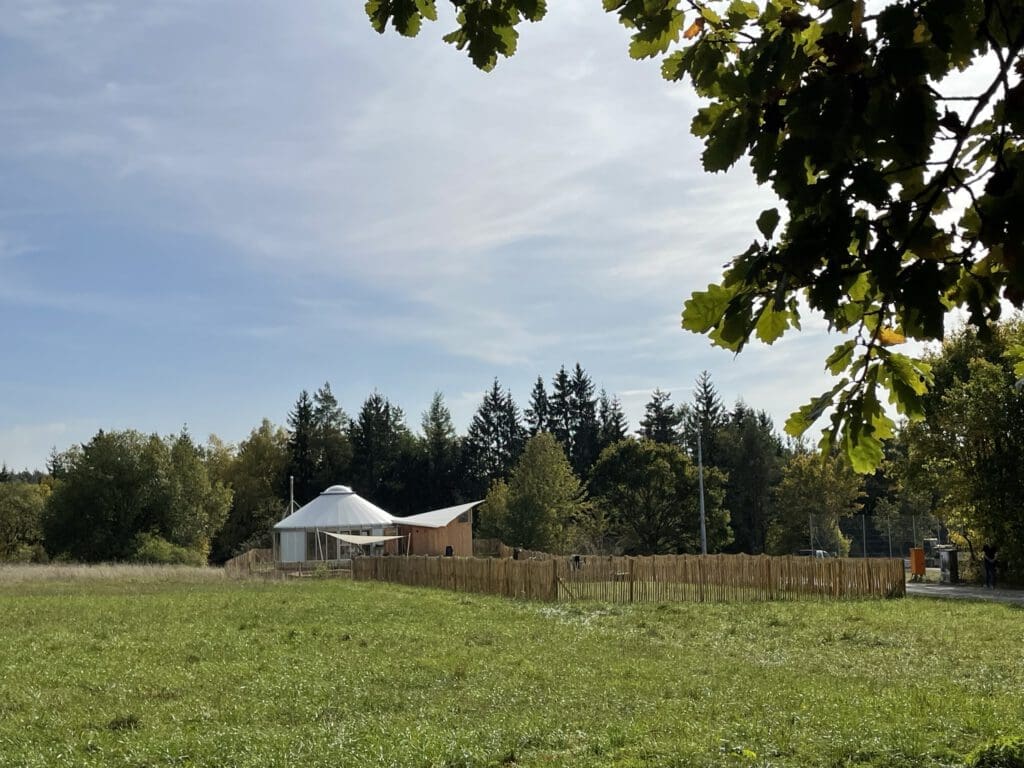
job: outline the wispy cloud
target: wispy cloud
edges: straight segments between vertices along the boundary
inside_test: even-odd
[[[0,18],[0,39],[13,57],[0,81],[0,164],[26,183],[2,193],[0,304],[79,315],[83,322],[48,329],[86,346],[88,316],[156,328],[188,368],[208,370],[225,357],[216,339],[231,338],[239,377],[256,361],[276,358],[289,338],[325,350],[342,338],[367,375],[415,412],[442,383],[410,381],[402,357],[412,354],[437,357],[455,392],[498,375],[525,402],[532,379],[578,360],[631,403],[649,385],[683,380],[705,368],[718,370],[730,395],[748,381],[774,386],[765,376],[678,328],[683,298],[717,278],[723,264],[755,236],[752,221],[773,199],[742,170],[720,177],[703,175],[688,125],[695,103],[685,87],[661,82],[655,64],[629,61],[624,31],[596,5],[580,0],[553,5],[548,21],[524,28],[518,56],[486,76],[439,39],[447,22],[428,26],[415,41],[372,32],[358,4],[316,0],[299,8],[267,0],[152,0],[13,0]],[[762,361],[786,387],[816,348],[795,345],[742,356]],[[52,259],[87,260],[95,267],[68,276],[11,254],[28,242]],[[297,373],[321,380],[331,373],[318,361],[290,360]],[[166,276],[164,266],[185,253],[200,267]]]

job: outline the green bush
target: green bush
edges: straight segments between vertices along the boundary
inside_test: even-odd
[[[160,537],[152,534],[145,533],[138,535],[135,539],[135,548],[131,559],[135,562],[153,564],[178,564],[200,566],[206,565],[206,558],[204,554],[198,551],[175,545]]]
[[[21,564],[30,563],[48,563],[49,559],[45,549],[41,544],[37,543],[32,545],[24,544],[19,545],[8,550],[5,556],[0,556],[0,562]]]
[[[985,744],[977,748],[967,756],[967,768],[1024,768],[1024,738],[1008,738]]]

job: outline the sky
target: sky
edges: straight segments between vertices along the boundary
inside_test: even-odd
[[[485,74],[440,37],[452,28],[451,17],[426,25],[416,40],[372,31],[358,0],[0,0],[0,461],[13,469],[43,468],[48,454],[88,440],[99,429],[133,429],[240,441],[265,417],[283,425],[300,391],[328,382],[350,416],[375,389],[403,408],[414,429],[436,390],[442,392],[461,432],[496,376],[524,407],[534,380],[580,362],[599,387],[619,396],[634,429],[656,386],[685,402],[699,373],[707,369],[727,405],[741,399],[782,422],[791,411],[829,387],[823,359],[838,341],[816,317],[771,347],[753,344],[737,357],[678,326],[684,298],[717,279],[724,264],[757,237],[755,218],[775,199],[753,182],[744,160],[729,174],[705,175],[688,125],[699,104],[687,86],[662,82],[656,62],[633,62],[627,55],[628,33],[593,0],[555,2],[543,23],[522,25],[518,55]]]

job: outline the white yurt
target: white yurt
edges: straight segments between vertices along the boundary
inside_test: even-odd
[[[324,560],[335,560],[350,556],[354,547],[380,548],[387,541],[399,538],[392,516],[356,493],[348,486],[336,485],[328,488],[315,499],[282,520],[273,527],[274,559],[282,564]]]

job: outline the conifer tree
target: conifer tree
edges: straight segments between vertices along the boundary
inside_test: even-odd
[[[641,419],[638,434],[642,437],[659,443],[670,444],[678,444],[680,417],[677,411],[670,402],[671,393],[656,388],[652,394],[651,400],[646,404],[644,417]]]
[[[524,410],[524,414],[528,435],[533,436],[542,431],[548,431],[550,416],[550,407],[546,390],[542,377],[538,376],[531,392],[530,403],[529,407]]]
[[[628,433],[628,424],[622,409],[621,402],[617,396],[610,398],[603,388],[598,399],[598,425],[599,453],[609,446],[626,438]]]
[[[390,512],[400,514],[412,511],[408,495],[408,489],[401,469],[413,450],[413,438],[405,422],[404,411],[375,390],[365,401],[350,431],[353,448],[352,473],[352,486],[354,490]]]
[[[786,455],[782,440],[776,433],[771,418],[764,411],[755,411],[740,401],[736,405],[718,434],[719,465],[729,476],[726,486],[726,507],[730,510],[736,551],[758,554],[765,552],[768,530],[775,514],[771,493],[780,480]]]
[[[419,472],[414,473],[417,477],[417,492],[420,497],[420,505],[426,509],[434,509],[457,504],[461,499],[458,471],[460,444],[450,413],[440,392],[435,392],[429,408],[423,415],[421,422],[423,433],[419,455],[421,468]]]
[[[574,472],[581,477],[587,476],[599,453],[599,430],[596,409],[597,401],[594,396],[594,386],[591,379],[577,362],[573,371],[571,382],[570,417],[570,449],[569,456]]]
[[[697,458],[697,436],[699,431],[700,437],[702,458],[705,466],[719,466],[721,462],[719,446],[719,431],[725,426],[727,419],[726,410],[712,382],[709,372],[705,370],[701,372],[695,384],[692,404],[681,410],[682,438],[693,459]]]
[[[315,431],[314,406],[308,391],[302,390],[293,410],[288,414],[289,438],[289,458],[288,474],[294,478],[295,499],[301,505],[307,503],[324,490],[316,488],[316,458],[314,453]]]
[[[567,456],[571,453],[571,437],[572,401],[573,391],[571,379],[563,364],[553,379],[552,384],[553,388],[549,401],[549,416],[547,429],[562,446]]]
[[[311,448],[314,462],[314,489],[318,494],[331,485],[349,482],[352,456],[352,446],[348,436],[349,418],[340,406],[329,385],[326,381],[323,386],[317,390],[313,397],[313,436]]]
[[[526,431],[522,424],[518,408],[509,392],[502,391],[499,381],[495,379],[492,386],[486,393],[471,422],[464,445],[464,467],[469,495],[477,498],[485,492],[492,480],[507,477],[518,459],[525,441]]]

